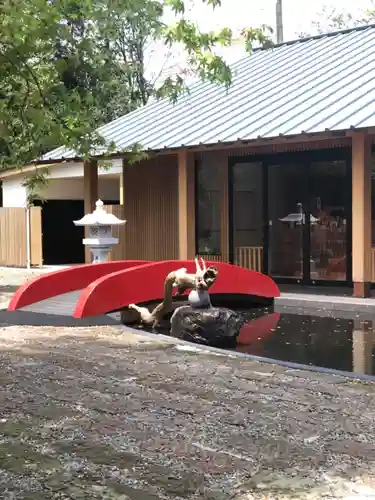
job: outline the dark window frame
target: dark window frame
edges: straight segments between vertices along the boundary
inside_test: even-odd
[[[217,210],[220,215],[221,213],[222,183],[221,182],[221,173],[219,168],[204,166],[204,159],[200,158],[195,161],[195,251],[196,255],[211,256],[222,256],[222,233],[221,220],[218,229],[211,229],[210,232],[216,234],[217,244],[211,253],[211,251],[204,251],[204,249],[200,247],[200,243],[202,231],[202,225],[200,219],[200,191],[201,187],[199,174],[201,169],[208,168],[213,168],[219,177],[218,181],[219,189],[207,189],[205,193],[215,193],[215,195],[219,194],[215,203],[212,212]]]

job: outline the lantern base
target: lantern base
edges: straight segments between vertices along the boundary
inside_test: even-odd
[[[117,244],[118,240],[113,238],[109,240],[116,240],[110,243],[104,242],[100,244],[94,242],[90,239],[84,239],[83,242],[86,248],[90,250],[93,256],[92,264],[107,262],[109,253],[111,252],[113,247]]]

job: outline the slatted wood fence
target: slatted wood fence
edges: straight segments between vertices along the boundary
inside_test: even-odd
[[[0,208],[0,265],[12,267],[27,267],[28,246],[27,229],[27,219],[26,208]],[[30,207],[30,264],[33,266],[42,266],[43,262],[42,241],[42,228],[41,207]]]
[[[263,248],[261,247],[237,247],[235,250],[235,264],[242,267],[258,272],[262,272],[262,268]]]
[[[109,261],[126,260],[126,224],[119,226],[113,226],[112,231],[113,237],[119,238],[119,244],[115,245],[113,249],[110,253],[108,259]],[[125,218],[124,209],[124,205],[105,205],[105,210],[123,221]]]
[[[216,255],[210,254],[200,254],[196,257],[202,258],[206,261],[211,262],[223,262],[223,259],[221,255],[217,254]]]
[[[239,266],[247,268],[255,271],[262,272],[263,247],[237,247],[235,250],[235,264]],[[225,260],[222,255],[216,254],[217,255],[202,254],[198,256],[203,258],[207,261],[218,262],[224,262]]]

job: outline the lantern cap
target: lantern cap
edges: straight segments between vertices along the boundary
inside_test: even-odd
[[[107,213],[104,208],[104,204],[102,200],[99,199],[96,203],[96,207],[94,211],[90,214],[86,214],[81,220],[73,221],[76,226],[105,226],[122,225],[126,223],[126,220],[122,220],[117,218],[114,214]]]

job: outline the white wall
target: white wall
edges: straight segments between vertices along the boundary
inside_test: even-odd
[[[3,207],[25,207],[27,202],[27,192],[26,187],[22,186],[23,178],[18,176],[17,178],[5,179],[4,178],[2,187],[3,191]]]
[[[49,176],[50,179],[66,178],[83,177],[83,162],[68,162],[66,163],[60,163],[48,168]],[[122,159],[116,159],[112,161],[112,167],[108,169],[106,168],[99,168],[98,173],[100,177],[105,176],[111,174],[118,174],[122,173]]]
[[[59,164],[49,168],[49,182],[45,190],[41,192],[42,196],[46,199],[83,199],[83,162],[79,163],[71,163]],[[99,168],[99,197],[105,200],[119,200],[119,179],[122,172],[122,159],[112,161],[113,166],[109,169]],[[15,176],[3,178],[3,207],[25,207],[27,200],[27,190],[22,184],[27,174],[20,174]],[[105,177],[110,176],[110,178]]]

